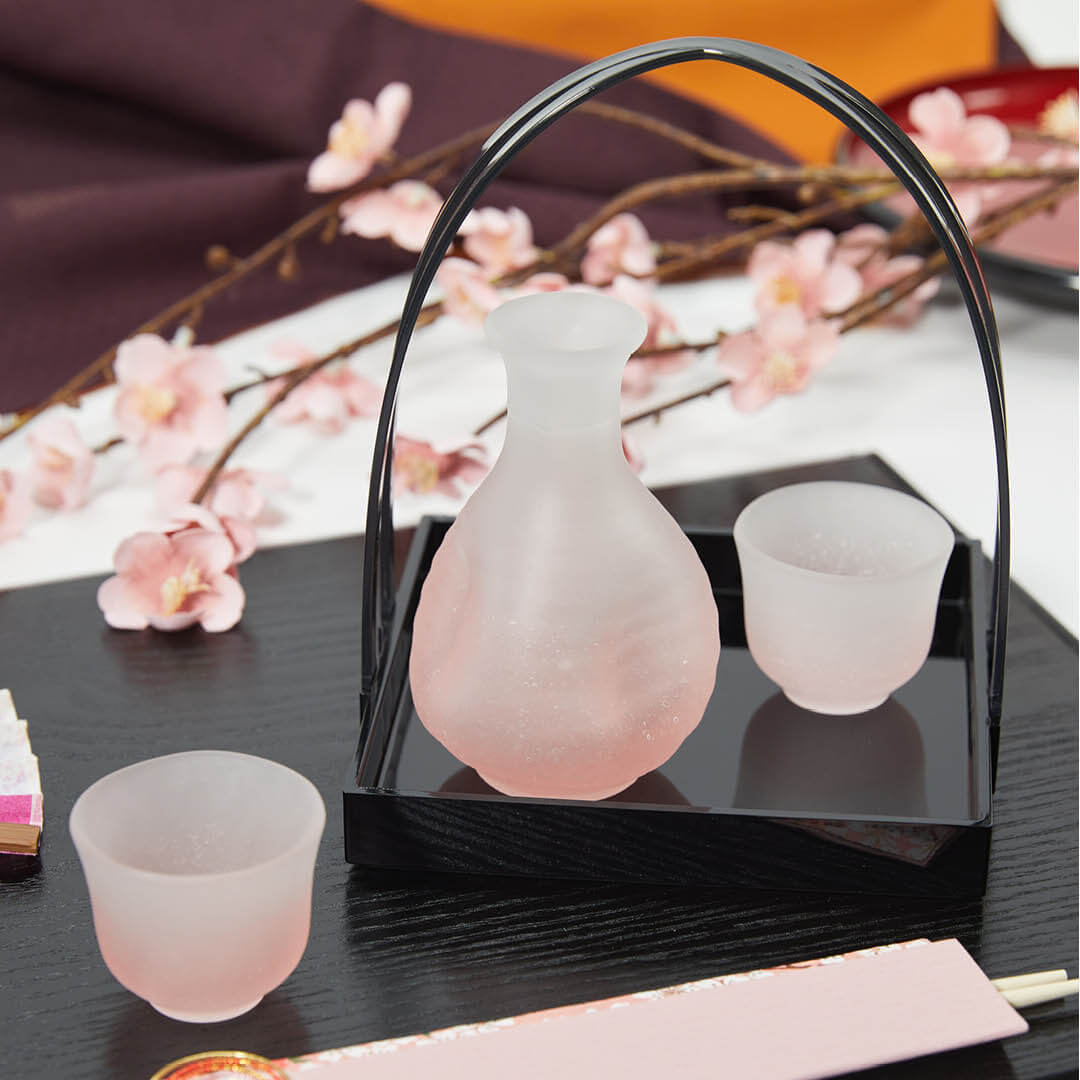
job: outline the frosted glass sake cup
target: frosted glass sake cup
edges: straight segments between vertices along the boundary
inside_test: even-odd
[[[939,514],[918,498],[881,486],[841,482],[813,482],[776,489],[748,504],[735,522],[734,535],[742,576],[747,644],[756,663],[795,704],[818,713],[849,714],[874,709],[917,672],[928,656],[944,569],[954,546],[953,530]]]
[[[246,1013],[295,969],[306,947],[309,933],[314,862],[325,821],[325,806],[316,788],[303,776],[280,764],[248,755],[222,751],[193,751],[151,759],[119,770],[95,782],[77,799],[70,816],[70,831],[85,872],[99,947],[106,965],[120,983],[172,1019],[194,1022],[223,1021]]]

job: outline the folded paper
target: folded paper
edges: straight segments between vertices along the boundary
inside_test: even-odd
[[[37,853],[43,821],[43,803],[38,759],[32,752],[26,721],[18,718],[10,690],[0,690],[0,854],[33,854]]]
[[[717,1076],[751,1076],[759,1080],[810,1080],[1025,1033],[1028,1025],[992,985],[960,943],[951,939],[890,945],[758,971],[730,975],[610,999],[321,1053],[274,1063],[291,1080],[404,1080],[424,1075],[473,1080],[512,1075],[518,1080],[593,1080],[599,1076],[617,1076],[622,1080],[652,1080],[667,1075],[687,1080],[712,1080]]]

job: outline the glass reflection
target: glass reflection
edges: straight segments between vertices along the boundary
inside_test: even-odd
[[[739,808],[807,812],[828,816],[856,814],[919,818],[927,815],[926,776],[923,742],[918,726],[908,710],[893,698],[864,713],[842,716],[817,714],[791,703],[782,693],[775,694],[757,709],[747,727],[741,749],[734,805]]]

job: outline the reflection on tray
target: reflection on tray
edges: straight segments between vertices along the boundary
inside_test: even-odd
[[[818,811],[831,817],[844,813],[877,814],[899,817],[923,817],[927,815],[924,749],[919,728],[909,711],[893,698],[869,712],[843,716],[821,715],[794,705],[780,692],[767,699],[754,713],[744,734],[733,806],[748,809]]]
[[[689,802],[661,770],[654,770],[638,778],[632,785],[605,801],[612,802],[688,806]],[[503,798],[499,792],[488,784],[470,767],[465,767],[452,774],[438,789],[442,793],[469,795],[487,795]]]
[[[804,810],[828,806],[830,813],[879,814],[900,817],[925,817],[927,813],[924,747],[919,729],[910,712],[892,697],[874,710],[847,716],[824,716],[796,706],[779,692],[759,706],[745,732],[740,758],[735,805],[747,809]],[[787,821],[788,825],[846,845],[925,866],[957,831],[946,825],[804,819]]]

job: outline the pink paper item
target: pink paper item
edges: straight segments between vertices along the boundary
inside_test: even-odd
[[[636,1080],[677,1077],[681,1080],[713,1080],[717,1077],[752,1077],[756,1080],[810,1080],[1023,1033],[1028,1025],[986,978],[963,947],[952,940],[896,944],[776,968],[719,977],[662,989],[276,1062],[291,1080],[412,1080],[420,1076],[437,1076],[442,1080],[484,1080],[512,1076],[517,1080],[592,1080],[607,1076]]]
[[[11,692],[3,688],[0,692],[0,854],[33,854],[37,851],[43,820],[43,803],[37,756],[33,755],[26,721],[18,718]]]

